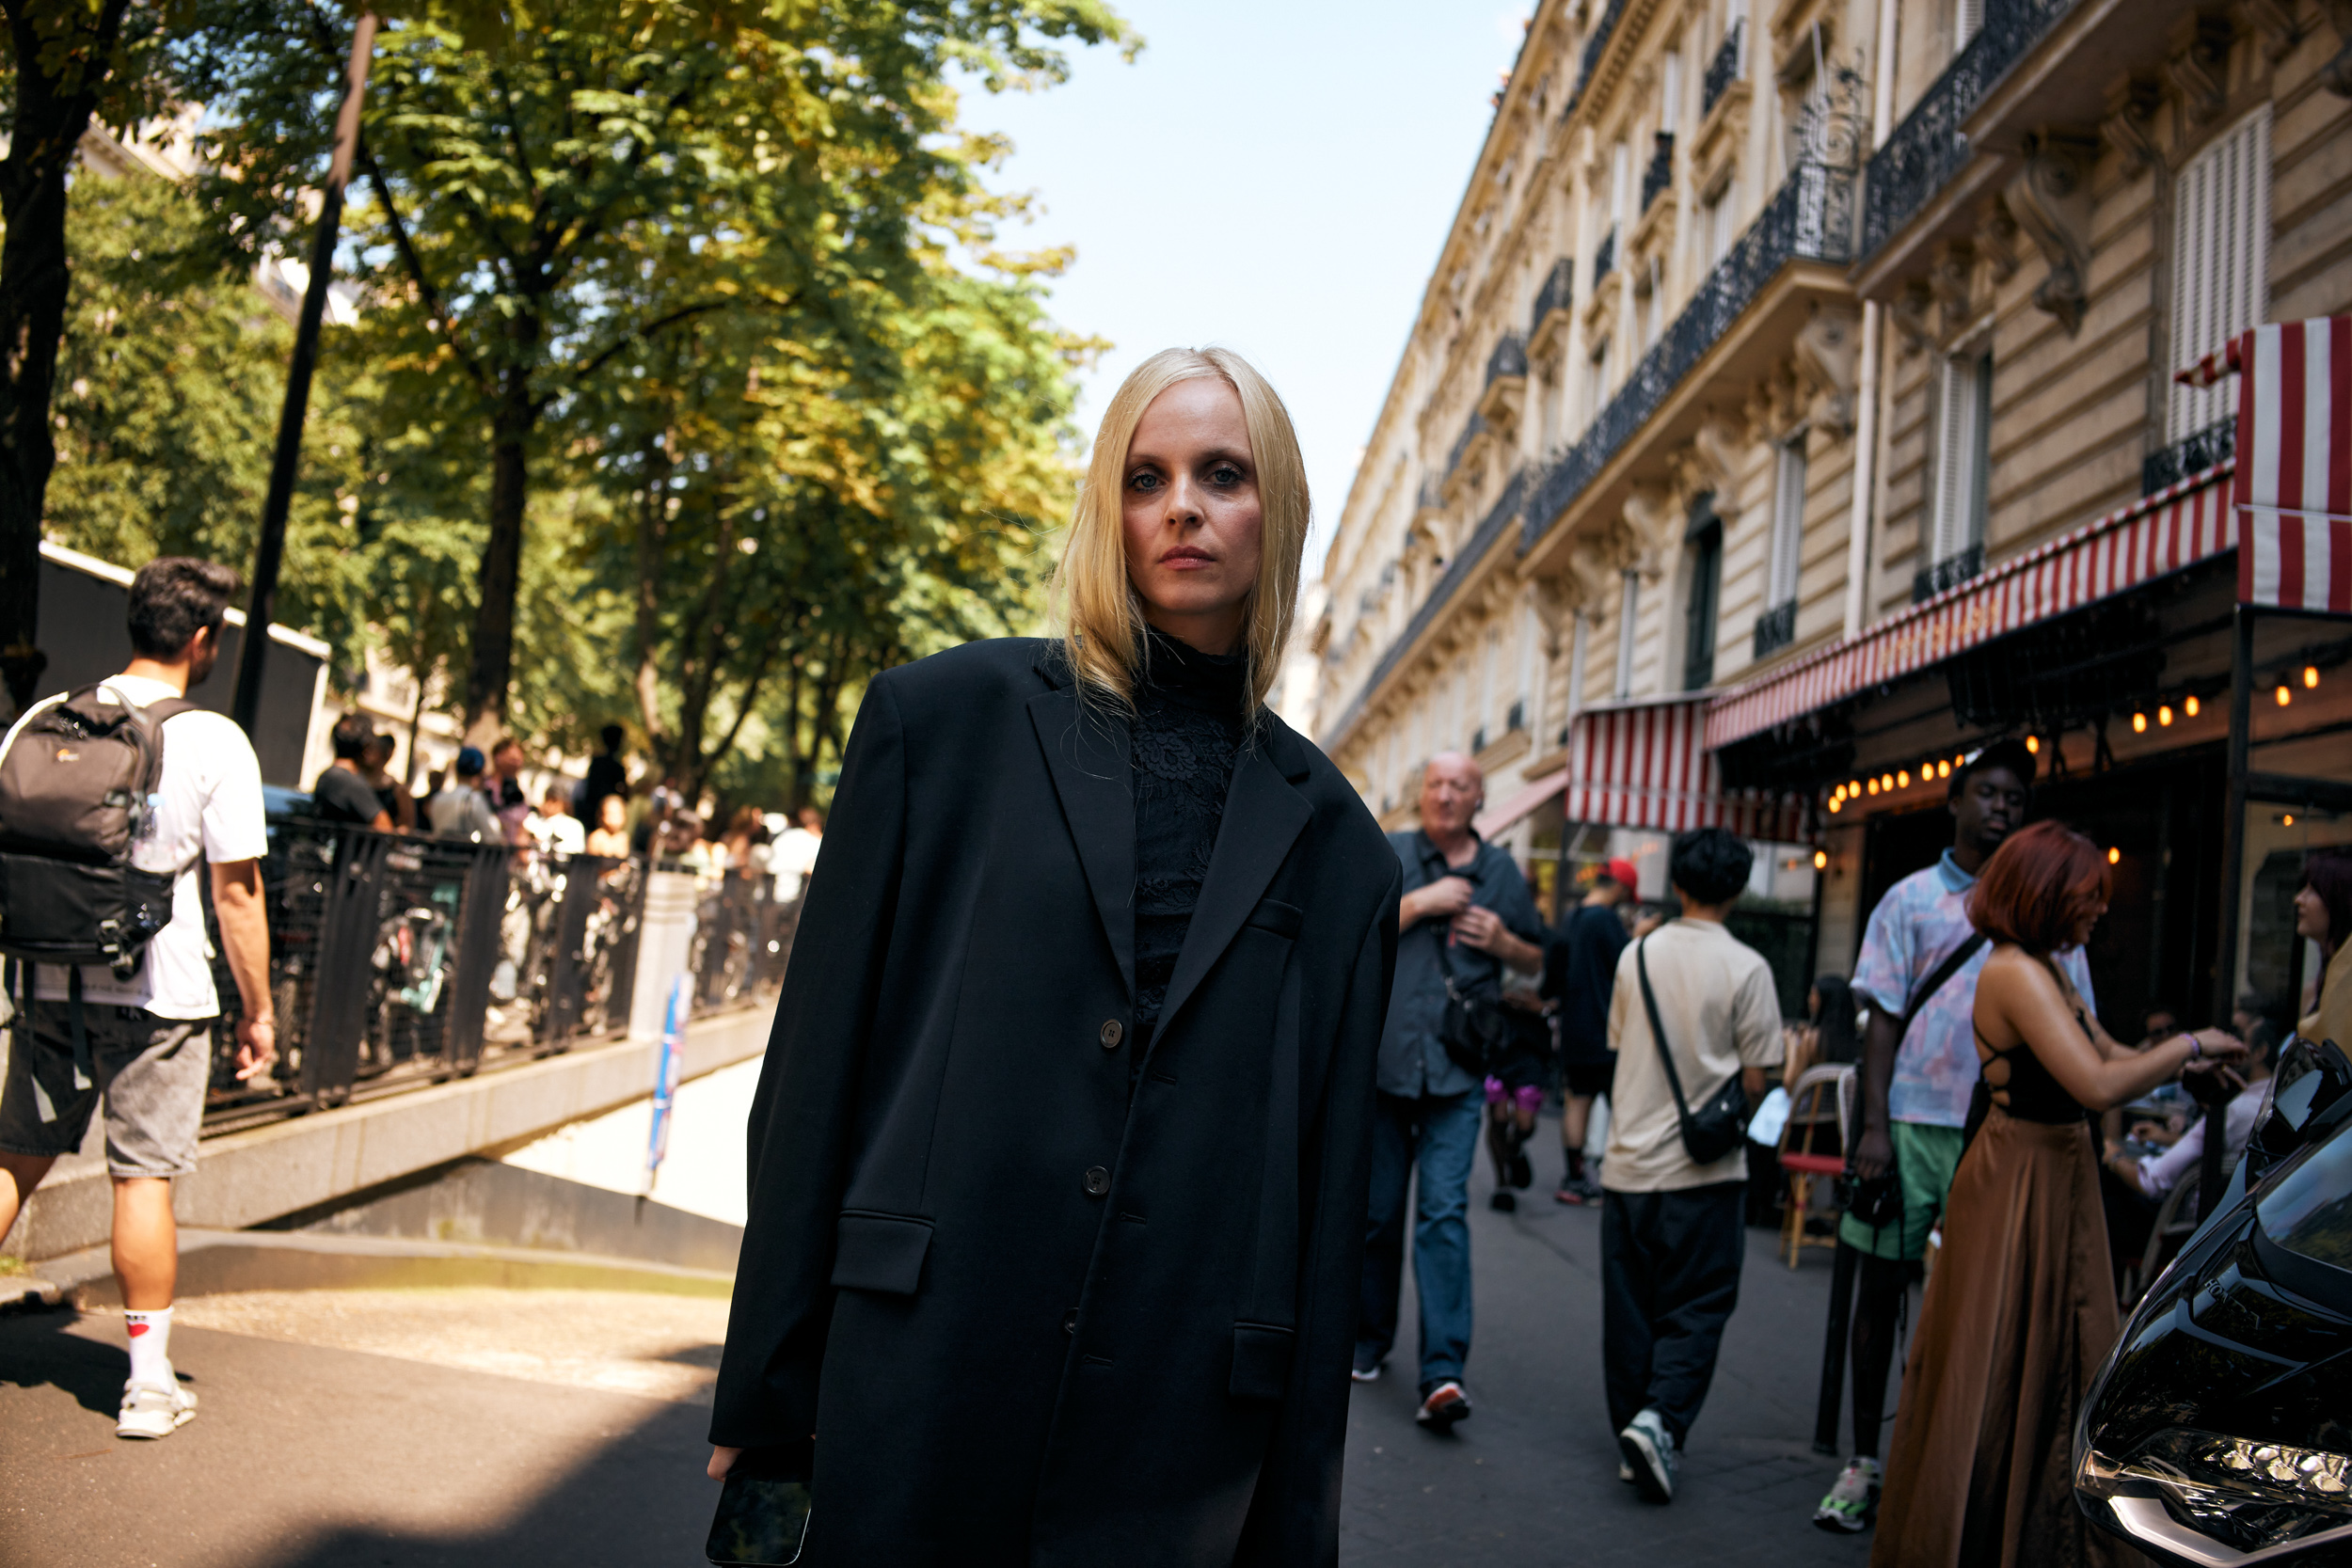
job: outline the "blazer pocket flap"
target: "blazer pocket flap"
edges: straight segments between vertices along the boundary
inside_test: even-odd
[[[844,1212],[838,1222],[836,1259],[830,1283],[834,1287],[904,1295],[915,1294],[920,1286],[924,1263],[932,1236],[932,1223],[919,1218],[867,1212]]]
[[[1247,920],[1246,925],[1269,931],[1283,937],[1295,939],[1300,932],[1303,923],[1303,912],[1298,907],[1267,897],[1259,901]]]
[[[1279,1402],[1284,1398],[1288,1389],[1295,1338],[1292,1328],[1254,1323],[1236,1323],[1233,1334],[1233,1358],[1228,1392],[1235,1399]]]

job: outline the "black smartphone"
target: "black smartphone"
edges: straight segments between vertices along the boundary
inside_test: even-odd
[[[788,1568],[801,1559],[812,1509],[811,1492],[806,1481],[746,1475],[741,1465],[726,1477],[706,1546],[707,1560],[720,1568]]]

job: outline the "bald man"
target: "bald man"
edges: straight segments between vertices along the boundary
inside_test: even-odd
[[[1449,752],[1428,761],[1420,796],[1421,829],[1389,835],[1405,872],[1395,977],[1379,1055],[1369,1225],[1354,1377],[1375,1380],[1398,1330],[1406,1191],[1415,1166],[1420,1168],[1413,1251],[1420,1319],[1420,1424],[1445,1433],[1471,1412],[1461,1384],[1472,1325],[1466,1188],[1478,1141],[1485,1099],[1485,1083],[1452,1059],[1440,1039],[1448,974],[1462,995],[1499,999],[1504,966],[1531,975],[1540,970],[1542,926],[1526,884],[1508,854],[1482,841],[1471,823],[1484,803],[1483,774],[1471,757]]]

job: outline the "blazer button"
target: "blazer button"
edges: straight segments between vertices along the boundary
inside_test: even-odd
[[[1077,1324],[1077,1312],[1074,1307],[1067,1311],[1061,1324],[1062,1330],[1067,1336],[1074,1336]]]
[[[1087,1169],[1083,1179],[1084,1187],[1089,1196],[1098,1197],[1105,1196],[1111,1187],[1111,1176],[1105,1167],[1096,1166]]]
[[[1107,1051],[1117,1049],[1121,1043],[1124,1031],[1121,1023],[1116,1019],[1106,1021],[1100,1026],[1099,1035],[1101,1046]]]

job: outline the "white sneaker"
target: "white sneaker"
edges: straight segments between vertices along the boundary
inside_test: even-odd
[[[1679,1464],[1674,1441],[1655,1409],[1645,1409],[1617,1435],[1625,1464],[1634,1471],[1634,1482],[1647,1499],[1663,1504],[1672,1500]]]
[[[152,1383],[133,1382],[126,1385],[119,1410],[117,1435],[122,1438],[162,1438],[194,1418],[198,1396],[175,1384],[169,1387]]]

